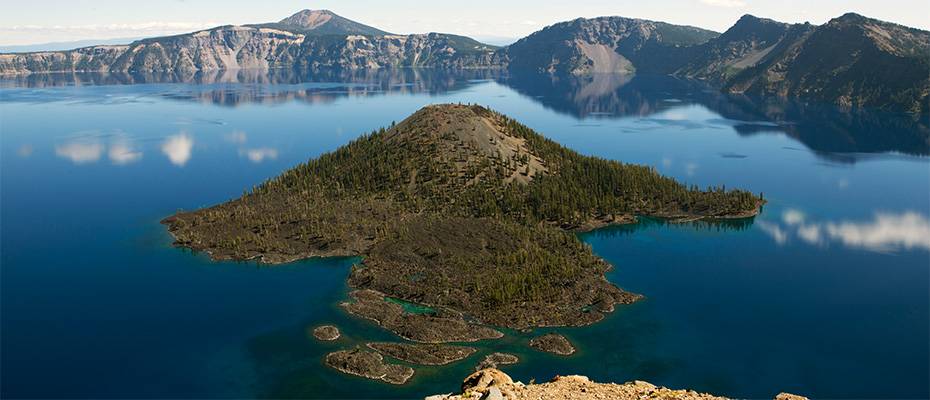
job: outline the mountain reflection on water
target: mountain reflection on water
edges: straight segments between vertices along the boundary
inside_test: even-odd
[[[465,70],[452,73],[428,69],[408,69],[357,70],[351,71],[326,69],[310,71],[301,71],[292,69],[215,71],[188,73],[64,73],[20,75],[0,78],[0,88],[24,87],[31,88],[46,88],[80,86],[163,84],[184,84],[162,94],[165,98],[209,103],[232,107],[250,103],[273,104],[300,101],[312,104],[329,103],[343,97],[388,94],[428,93],[432,94],[463,90],[473,81],[496,79],[502,72],[497,70]]]
[[[920,156],[930,155],[930,121],[908,115],[869,110],[844,110],[832,105],[777,98],[764,99],[725,94],[701,82],[665,76],[606,74],[571,76],[480,69],[453,71],[405,68],[373,70],[321,70],[305,71],[289,69],[220,71],[187,73],[74,73],[21,75],[0,78],[0,88],[26,87],[37,88],[102,85],[186,84],[160,94],[169,99],[203,102],[232,107],[250,103],[275,104],[297,101],[311,104],[330,103],[344,97],[415,93],[439,94],[466,90],[477,81],[496,81],[556,112],[582,119],[616,119],[637,117],[656,124],[694,123],[694,121],[656,120],[646,117],[666,111],[695,104],[703,106],[721,116],[720,120],[704,122],[731,127],[742,136],[772,133],[784,134],[802,143],[827,161],[849,163],[870,158],[869,153],[895,153]]]
[[[702,83],[665,76],[628,76],[612,74],[596,74],[588,77],[556,76],[545,74],[521,74],[504,77],[501,82],[522,94],[534,99],[552,110],[580,118],[604,118],[645,117],[689,104],[699,104],[718,114],[726,120],[716,122],[732,126],[740,135],[746,136],[764,133],[782,133],[799,141],[822,157],[841,162],[854,162],[860,158],[855,153],[879,153],[892,152],[923,156],[930,155],[930,124],[926,118],[916,119],[910,115],[867,110],[844,110],[828,104],[814,104],[796,100],[773,98],[762,99],[739,95],[724,94]]]

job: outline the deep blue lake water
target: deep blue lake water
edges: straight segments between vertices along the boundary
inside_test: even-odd
[[[200,76],[44,75],[0,80],[0,302],[2,309],[1,398],[214,398],[218,397],[407,398],[456,391],[463,376],[489,351],[518,353],[521,363],[502,368],[520,381],[546,380],[557,374],[584,374],[601,381],[646,380],[656,384],[738,397],[770,398],[781,390],[821,398],[930,398],[930,123],[880,112],[847,112],[823,105],[725,96],[698,84],[662,77],[556,78],[477,71],[458,74],[404,70],[346,75],[242,72]],[[179,209],[193,209],[237,197],[243,190],[300,162],[343,145],[362,133],[400,120],[426,104],[469,101],[497,109],[580,153],[654,166],[660,172],[697,185],[723,184],[763,192],[769,202],[756,219],[727,225],[670,225],[653,219],[582,235],[598,253],[616,266],[608,277],[622,288],[645,295],[647,300],[619,309],[599,325],[561,330],[580,350],[573,357],[556,357],[527,350],[528,335],[513,333],[503,340],[477,344],[479,353],[455,366],[421,368],[407,385],[398,387],[340,374],[321,365],[325,353],[373,340],[392,340],[392,334],[342,313],[337,305],[346,298],[345,278],[354,259],[309,260],[275,268],[246,263],[213,263],[205,256],[174,248],[159,220]],[[317,343],[307,331],[325,322],[340,325],[346,337],[334,343]]]

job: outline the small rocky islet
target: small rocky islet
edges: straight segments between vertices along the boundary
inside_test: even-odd
[[[414,370],[409,367],[397,364],[390,364],[385,362],[381,354],[377,352],[354,348],[356,349],[338,351],[327,354],[324,359],[325,364],[341,372],[398,385],[406,383],[414,374]]]
[[[340,306],[350,314],[369,320],[407,340],[425,345],[498,339],[504,334],[491,326],[521,330],[539,327],[588,325],[599,321],[617,305],[633,303],[643,296],[623,291],[604,277],[612,267],[572,233],[635,221],[636,215],[675,219],[706,219],[752,217],[765,201],[749,192],[683,185],[651,168],[584,156],[561,146],[508,117],[480,106],[447,104],[425,107],[400,123],[363,136],[334,151],[300,165],[253,188],[238,199],[196,211],[178,213],[163,220],[179,246],[205,252],[217,260],[256,260],[270,265],[312,257],[363,256],[349,273],[350,299]],[[328,354],[325,364],[344,372],[397,383],[412,374],[410,367],[385,365],[379,352],[357,349]],[[442,348],[377,346],[392,358],[439,362],[448,356]],[[429,312],[407,311],[400,301],[423,307]],[[568,347],[554,339],[547,346],[564,353]],[[503,358],[488,365],[506,364]]]
[[[324,341],[334,341],[340,338],[341,334],[340,330],[336,326],[330,325],[324,325],[315,328],[312,330],[312,334],[317,340]]]
[[[479,364],[475,366],[475,371],[478,371],[491,368],[495,369],[502,365],[508,365],[517,364],[519,361],[519,357],[515,355],[506,353],[495,352],[484,357],[484,358]]]
[[[529,341],[529,346],[539,351],[546,352],[558,355],[567,356],[573,354],[576,350],[569,340],[560,334],[551,333],[534,338]]]

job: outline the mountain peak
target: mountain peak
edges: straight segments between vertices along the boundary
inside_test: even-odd
[[[530,182],[535,176],[547,173],[545,163],[529,149],[526,141],[508,132],[500,115],[486,108],[475,105],[447,104],[436,104],[424,107],[388,131],[385,136],[386,142],[401,146],[414,145],[418,147],[436,149],[442,158],[459,159],[466,169],[473,168],[490,160],[496,160],[514,165],[525,164],[522,170],[516,171],[503,179],[508,183],[513,182],[523,184]],[[462,144],[470,150],[467,155],[461,152]]]
[[[291,26],[298,26],[305,29],[313,30],[329,22],[334,17],[340,17],[329,10],[318,10],[304,9],[280,21],[279,23]]]
[[[352,35],[372,35],[376,36],[387,35],[387,32],[345,18],[327,9],[318,10],[304,9],[288,17],[281,20],[276,24],[286,28],[319,34]]]
[[[745,14],[730,28],[720,36],[725,42],[751,40],[756,40],[773,43],[779,39],[789,27],[788,24],[776,21],[770,19],[757,17],[749,14]]]
[[[830,23],[849,23],[862,22],[870,19],[862,15],[853,12],[849,12],[831,20]]]
[[[767,18],[758,17],[750,14],[744,14],[733,26],[748,25],[767,25],[771,24],[780,25],[787,25],[787,24]]]

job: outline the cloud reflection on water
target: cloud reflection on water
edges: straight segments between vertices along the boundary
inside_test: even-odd
[[[879,252],[888,252],[919,249],[930,251],[930,218],[915,211],[897,212],[876,212],[871,221],[858,221],[844,220],[836,222],[828,222],[811,221],[801,210],[789,209],[782,214],[781,223],[769,221],[758,221],[758,226],[776,242],[780,245],[787,243],[791,237],[795,237],[803,242],[818,246],[825,246],[831,243],[839,243],[845,246],[859,248]]]
[[[92,163],[98,161],[103,153],[104,149],[104,145],[98,142],[73,141],[65,144],[56,146],[55,151],[56,155],[69,160],[73,163],[78,165]]]
[[[249,149],[240,149],[240,156],[244,156],[252,162],[255,163],[260,163],[266,160],[272,160],[277,159],[278,155],[278,151],[273,148],[253,148]]]
[[[161,149],[164,154],[168,157],[170,162],[176,166],[183,167],[191,158],[194,141],[186,132],[182,132],[170,137],[162,144]]]
[[[142,158],[142,152],[135,150],[131,144],[127,141],[120,141],[110,146],[108,156],[112,163],[116,165],[125,165],[130,164],[139,160]]]

